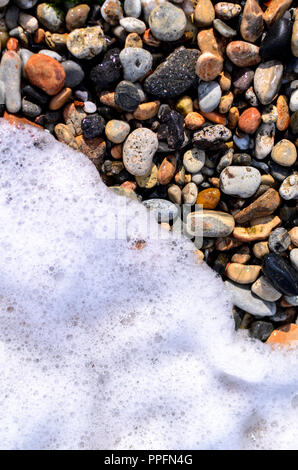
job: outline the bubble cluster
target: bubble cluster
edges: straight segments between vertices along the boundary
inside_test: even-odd
[[[0,217],[0,448],[7,449],[209,449],[297,448],[298,406],[297,352],[273,352],[268,345],[249,339],[246,333],[234,333],[231,304],[222,282],[208,266],[196,263],[188,240],[175,240],[170,232],[163,240],[148,239],[148,211],[136,201],[113,194],[102,182],[93,164],[83,155],[56,141],[48,134],[32,128],[21,130],[0,122]],[[114,237],[117,219],[121,224],[125,201],[127,239]],[[143,240],[142,249],[136,249],[135,240]]]

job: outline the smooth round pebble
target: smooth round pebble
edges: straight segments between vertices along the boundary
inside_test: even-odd
[[[145,128],[141,128],[133,131],[128,137],[123,148],[123,162],[128,172],[136,176],[144,176],[151,170],[153,158],[158,148],[158,140],[156,134],[149,129]]]
[[[229,166],[222,171],[220,175],[220,183],[221,189],[226,195],[236,196],[244,198],[248,198],[255,194],[260,184],[261,180],[261,174],[256,168],[244,166]]]
[[[124,79],[128,81],[135,82],[146,75],[152,67],[152,56],[150,52],[141,48],[135,48],[129,47],[122,50],[119,56],[124,72]]]
[[[186,170],[190,173],[198,173],[203,167],[205,163],[206,156],[204,151],[196,148],[192,148],[184,153],[183,160],[183,164]]]
[[[198,96],[199,106],[201,111],[206,113],[211,112],[215,110],[219,104],[222,94],[220,86],[217,81],[204,82],[202,81],[198,88]]]
[[[130,131],[130,127],[128,123],[127,122],[113,119],[113,120],[108,121],[106,125],[105,132],[108,139],[112,142],[116,144],[120,144],[120,143],[124,142]]]
[[[282,166],[288,167],[293,165],[296,161],[297,157],[297,151],[295,145],[290,141],[286,139],[281,139],[273,148],[271,154],[271,158],[278,164]]]
[[[181,38],[184,33],[186,26],[187,21],[183,10],[179,8],[168,2],[166,2],[161,4],[154,8],[150,14],[149,19],[149,25],[153,35],[158,39],[162,41],[175,41]]]

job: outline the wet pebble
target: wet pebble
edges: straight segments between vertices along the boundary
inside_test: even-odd
[[[272,102],[281,85],[282,79],[283,70],[283,66],[281,62],[274,60],[260,64],[256,69],[254,77],[254,89],[258,98],[263,105],[268,104]]]
[[[276,290],[286,295],[298,295],[298,278],[297,271],[291,266],[287,260],[280,255],[275,253],[271,253],[265,257],[263,265],[263,271],[266,276]]]
[[[297,157],[297,151],[295,145],[290,141],[286,139],[281,139],[273,148],[271,154],[271,158],[278,164],[282,166],[288,167],[293,165],[296,161]]]
[[[172,4],[168,2],[166,2],[159,5],[154,8],[150,14],[149,19],[149,25],[153,35],[158,39],[162,41],[175,41],[181,38],[185,30],[186,26],[186,17],[183,11]]]
[[[169,201],[162,199],[151,199],[143,201],[143,205],[152,211],[156,219],[159,223],[161,222],[166,223],[171,221],[177,217],[178,213],[178,209],[176,205]]]
[[[115,90],[115,102],[119,107],[125,111],[130,112],[134,112],[140,103],[140,95],[138,89],[132,82],[126,81],[121,81],[117,86]]]
[[[253,295],[249,287],[242,285],[238,285],[233,283],[229,281],[225,281],[225,286],[230,294],[231,294],[233,303],[239,308],[257,317],[268,317],[273,316],[276,312],[276,304],[273,302],[269,302],[262,299]]]
[[[135,129],[131,134],[130,134],[125,143],[123,149],[123,162],[128,172],[137,176],[144,176],[150,171],[152,164],[153,157],[158,147],[158,140],[156,134],[147,128]]]
[[[220,175],[220,182],[221,190],[226,194],[239,197],[248,198],[252,196],[257,190],[259,186],[261,181],[261,177],[260,172],[256,169],[251,167],[229,166],[222,171]]]
[[[220,101],[222,93],[221,94],[221,89],[218,83],[214,81],[204,82],[202,81],[198,88],[198,98],[200,110],[203,112],[210,112],[216,109]]]
[[[128,81],[135,82],[146,75],[152,67],[152,56],[149,51],[145,50],[141,48],[135,48],[129,47],[122,50],[119,56],[124,72],[124,79]]]

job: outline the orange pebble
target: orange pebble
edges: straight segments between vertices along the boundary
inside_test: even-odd
[[[17,52],[18,48],[18,40],[16,38],[10,37],[6,44],[7,50],[13,51]]]
[[[277,345],[281,347],[288,346],[293,346],[298,345],[298,325],[291,323],[291,324],[280,327],[273,331],[269,337],[266,342],[272,345]]]
[[[123,144],[118,144],[114,146],[113,146],[111,150],[111,154],[114,159],[118,159],[117,160],[122,158],[122,154]]]
[[[37,44],[39,44],[43,42],[45,37],[45,32],[42,28],[38,28],[34,35],[34,42]]]
[[[216,188],[207,188],[207,189],[200,191],[197,197],[196,204],[204,206],[203,207],[203,209],[214,209],[218,204],[220,200],[220,190]]]
[[[206,113],[202,112],[201,113],[206,119],[217,124],[221,124],[225,126],[227,123],[227,118],[223,115],[219,113],[213,111],[213,112]]]
[[[122,187],[133,190],[133,191],[137,188],[137,184],[134,182],[128,181],[126,181],[120,185]]]

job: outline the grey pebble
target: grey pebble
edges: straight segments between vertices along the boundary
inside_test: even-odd
[[[229,26],[221,20],[220,19],[216,19],[213,21],[213,25],[216,30],[220,33],[220,35],[226,38],[230,38],[233,37],[237,35],[237,31],[236,31]]]
[[[176,218],[178,214],[178,207],[173,203],[167,200],[163,199],[150,199],[143,201],[143,205],[152,211],[156,219],[160,223],[165,222],[169,222]]]
[[[141,0],[125,0],[124,3],[124,9],[126,16],[131,17],[138,18],[141,14]]]
[[[149,18],[149,25],[153,35],[158,39],[162,41],[175,41],[181,38],[184,33],[186,26],[187,22],[186,17],[182,9],[181,9],[168,2],[166,2],[159,5],[151,11]]]
[[[1,61],[0,68],[0,81],[4,82],[5,90],[5,101],[6,107],[8,112],[13,113],[17,113],[21,108],[21,71],[22,65],[21,60],[19,56],[16,52],[12,51],[8,51],[3,54]]]
[[[211,81],[207,82],[201,81],[198,88],[198,99],[200,110],[203,112],[210,112],[214,111],[217,107],[220,101],[222,94],[220,86],[217,81]]]
[[[15,3],[19,8],[24,9],[29,9],[35,6],[38,0],[15,0]]]
[[[77,63],[73,61],[69,60],[68,60],[61,63],[62,67],[63,67],[66,74],[65,84],[64,85],[71,88],[78,86],[83,80],[85,75],[83,70],[81,66]]]
[[[64,15],[62,11],[50,4],[46,3],[38,4],[37,11],[37,18],[40,23],[47,28],[50,32],[54,33],[59,31],[63,25]]]
[[[125,17],[120,20],[120,24],[127,32],[132,33],[142,34],[146,31],[146,26],[144,22],[136,18],[132,17]]]
[[[43,49],[38,52],[40,54],[46,55],[56,60],[61,63],[63,59],[61,55],[54,51],[47,49]]]
[[[149,129],[145,128],[141,128],[133,131],[126,140],[123,147],[123,162],[128,172],[136,176],[144,176],[150,171],[153,159],[158,147],[158,140],[156,134]]]
[[[16,5],[12,5],[8,7],[5,14],[5,20],[6,26],[8,30],[11,30],[17,27],[18,23],[19,12],[19,8]]]
[[[122,66],[124,70],[124,79],[133,82],[135,82],[146,75],[149,71],[151,69],[153,60],[150,52],[141,48],[135,48],[129,47],[122,50],[119,56]]]
[[[270,250],[276,253],[281,253],[287,250],[289,247],[291,243],[291,239],[289,234],[285,228],[281,227],[279,227],[272,231],[269,237],[268,241]]]
[[[42,110],[40,106],[34,103],[33,103],[25,98],[23,98],[22,101],[22,111],[24,114],[25,115],[29,117],[34,118],[41,114]]]
[[[271,302],[265,301],[255,295],[254,296],[249,287],[241,285],[237,285],[229,281],[225,281],[225,286],[230,294],[231,294],[233,303],[239,308],[257,317],[273,316],[276,311],[276,306],[275,302]]]

